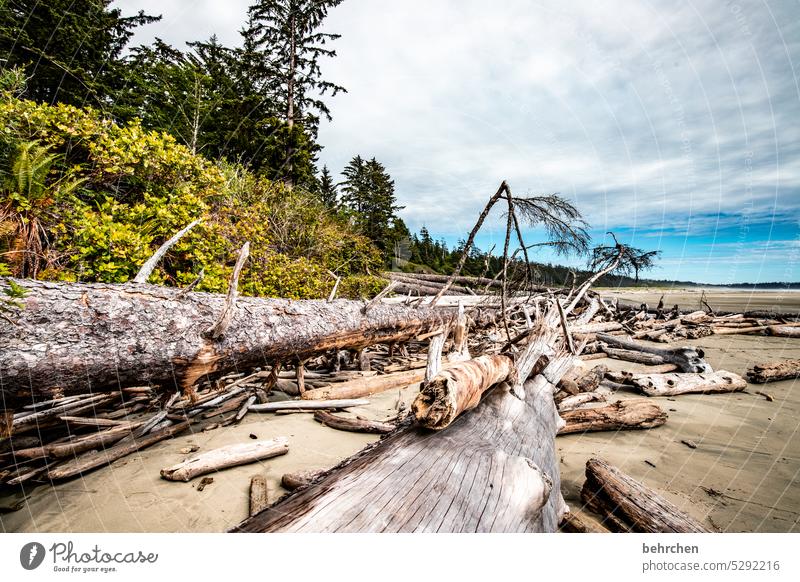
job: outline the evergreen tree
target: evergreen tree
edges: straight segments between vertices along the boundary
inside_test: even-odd
[[[337,186],[333,181],[332,175],[326,166],[323,166],[319,182],[319,196],[321,200],[328,208],[335,209],[338,204],[338,193]]]
[[[0,68],[23,67],[28,77],[26,96],[36,101],[49,103],[62,102],[80,106],[85,104],[104,108],[112,103],[121,85],[123,63],[122,54],[137,27],[161,19],[141,12],[134,16],[123,17],[119,8],[110,8],[112,0],[2,0],[0,4]]]
[[[319,32],[329,9],[340,4],[343,0],[257,0],[248,10],[248,24],[243,32],[245,60],[250,64],[252,78],[264,91],[273,93],[282,107],[279,117],[287,124],[284,180],[291,185],[295,180],[294,165],[299,162],[296,158],[300,139],[295,130],[296,124],[307,129],[313,139],[316,134],[319,113],[330,119],[329,109],[319,96],[329,92],[334,96],[344,88],[322,78],[319,62],[320,57],[334,57],[336,52],[325,47],[328,42],[337,39],[341,35]]]
[[[374,241],[387,258],[393,249],[394,242],[409,232],[403,222],[395,214],[404,207],[397,205],[394,188],[394,182],[386,171],[385,167],[374,158],[368,161],[359,156],[355,156],[342,173],[346,178],[343,186],[342,203],[354,212],[356,223],[364,234]]]

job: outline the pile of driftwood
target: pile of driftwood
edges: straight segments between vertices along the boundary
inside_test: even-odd
[[[132,283],[117,285],[15,281],[26,294],[0,323],[0,485],[15,486],[68,479],[109,464],[129,454],[182,433],[211,430],[240,422],[248,414],[310,413],[325,427],[386,435],[333,469],[284,475],[283,485],[294,492],[268,507],[263,477],[251,482],[251,516],[235,531],[554,531],[571,516],[562,496],[554,438],[569,433],[655,428],[667,422],[667,414],[651,397],[744,390],[747,381],[732,372],[711,369],[700,348],[659,346],[653,343],[720,333],[778,332],[792,338],[795,322],[737,316],[630,308],[605,301],[590,288],[600,275],[613,269],[627,250],[620,244],[606,267],[576,288],[508,290],[505,279],[393,274],[386,291],[370,301],[336,300],[334,291],[327,301],[299,301],[238,297],[238,277],[249,250],[246,244],[237,260],[226,296],[145,284],[155,261],[149,261]],[[601,461],[588,463],[584,502],[613,529],[643,531],[697,531],[703,528],[653,493]],[[224,469],[288,453],[292,444],[284,436],[263,440],[253,440],[210,451],[185,450],[187,459],[160,472],[165,480],[186,481]],[[370,395],[421,383],[410,410],[399,405],[396,418],[378,420],[339,412],[366,404]],[[754,368],[753,382],[797,375],[797,361]],[[647,366],[647,372],[613,372],[591,362],[605,356]],[[638,391],[647,399],[615,399],[619,390]]]

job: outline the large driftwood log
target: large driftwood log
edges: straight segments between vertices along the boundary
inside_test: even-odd
[[[800,338],[800,326],[794,325],[778,325],[768,326],[767,332],[771,335],[781,337]]]
[[[516,532],[555,531],[566,508],[560,493],[560,481],[554,439],[559,421],[552,398],[554,386],[540,375],[525,384],[525,400],[519,400],[504,383],[489,391],[479,406],[463,414],[445,430],[433,432],[420,427],[408,427],[386,437],[314,482],[312,487],[302,488],[239,526],[233,531],[248,532]]]
[[[449,325],[454,314],[452,310],[377,303],[364,312],[364,303],[356,301],[300,301],[239,297],[229,326],[221,339],[204,338],[204,332],[212,327],[226,306],[225,296],[140,284],[76,284],[15,280],[26,291],[22,307],[0,319],[0,389],[9,409],[21,401],[74,393],[90,393],[106,387],[140,386],[146,382],[187,389],[206,374],[257,366],[286,359],[305,359],[333,349],[358,348],[381,342],[401,341]]]
[[[746,389],[747,383],[741,376],[734,373],[722,370],[711,373],[694,374],[690,373],[666,373],[662,374],[612,373],[606,375],[613,381],[633,386],[648,396],[672,396],[693,393],[719,393],[740,391]]]
[[[592,458],[586,464],[586,481],[581,492],[581,498],[587,508],[603,517],[603,525],[614,531],[622,532],[629,531],[643,533],[700,533],[709,531],[706,527],[693,518],[681,511],[654,491],[600,459]]]
[[[656,363],[675,363],[682,372],[705,373],[713,371],[710,365],[703,359],[705,353],[700,349],[689,346],[677,348],[655,348],[627,339],[598,332],[597,339],[608,345],[624,349],[652,354],[660,357],[663,361]]]
[[[800,360],[793,359],[753,365],[747,372],[747,377],[750,382],[757,383],[764,383],[783,380],[792,379],[800,377]]]
[[[658,406],[649,402],[621,400],[605,406],[590,408],[577,409],[564,412],[560,415],[567,424],[558,431],[559,435],[583,432],[656,428],[664,424],[669,416]]]
[[[160,473],[162,478],[172,481],[182,481],[187,482],[196,477],[223,469],[251,463],[281,455],[286,454],[289,450],[287,437],[277,437],[272,439],[230,445],[195,455],[173,466],[162,469]]]

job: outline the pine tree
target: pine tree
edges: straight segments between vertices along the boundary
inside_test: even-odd
[[[142,10],[135,16],[123,17],[119,8],[111,8],[112,0],[5,0],[0,3],[0,55],[2,68],[23,67],[28,76],[26,96],[36,101],[49,103],[62,102],[80,106],[86,104],[103,108],[113,103],[116,91],[120,90],[123,66],[122,55],[136,27],[156,21],[161,18],[147,15]]]
[[[246,50],[252,66],[252,76],[265,90],[273,92],[282,105],[281,118],[287,126],[285,181],[291,185],[294,181],[294,166],[298,137],[295,131],[296,123],[307,129],[314,138],[320,113],[330,119],[330,112],[327,106],[319,97],[329,92],[334,96],[344,88],[322,78],[319,62],[321,57],[334,57],[336,52],[325,47],[327,43],[339,38],[338,34],[324,33],[319,31],[329,9],[339,5],[343,0],[258,0],[248,9],[248,24],[243,33]]]
[[[338,192],[337,185],[333,182],[333,178],[326,165],[323,167],[319,181],[319,196],[321,200],[328,208],[335,209],[338,204]]]
[[[395,213],[404,207],[397,205],[394,188],[394,182],[386,171],[385,167],[374,158],[368,161],[356,155],[343,172],[346,179],[343,186],[342,203],[355,213],[356,223],[364,234],[374,241],[388,259],[396,240],[409,231]]]

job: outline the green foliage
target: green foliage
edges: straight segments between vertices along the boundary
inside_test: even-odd
[[[225,292],[238,249],[249,240],[252,253],[241,279],[241,291],[249,295],[309,298],[328,296],[334,281],[328,270],[346,278],[356,276],[350,287],[355,295],[368,287],[366,281],[356,283],[358,277],[381,267],[380,254],[367,238],[351,231],[345,220],[327,208],[316,195],[251,172],[242,165],[225,162],[213,164],[166,133],[145,130],[137,119],[121,127],[93,111],[60,104],[51,107],[9,97],[0,104],[0,145],[15,153],[0,163],[5,178],[0,203],[5,220],[0,220],[0,257],[12,257],[5,269],[8,274],[58,280],[128,282],[160,244],[195,218],[203,221],[171,249],[150,281],[179,286],[190,284],[202,269],[205,274],[197,290]],[[46,241],[52,254],[41,271],[25,271],[13,260],[19,241],[17,224],[30,224],[35,216],[41,240]],[[8,217],[21,217],[16,223]]]
[[[26,294],[26,290],[11,279],[5,279],[6,287],[0,289],[0,316],[6,316],[4,314],[12,312],[16,309],[21,309],[25,307],[18,299],[24,298]],[[0,276],[5,276],[9,274],[7,270],[4,270],[5,265],[0,262]]]
[[[136,27],[158,20],[141,12],[132,17],[122,17],[120,8],[111,8],[112,0],[5,0],[0,3],[0,53],[5,61],[4,68],[18,67],[25,70],[28,77],[26,94],[33,100],[46,103],[60,102],[78,105],[89,104],[99,107],[107,106],[120,86],[122,62],[121,57]]]
[[[368,275],[354,275],[342,279],[338,289],[337,296],[340,297],[354,299],[370,299],[379,293],[386,285],[386,280],[379,277]]]

